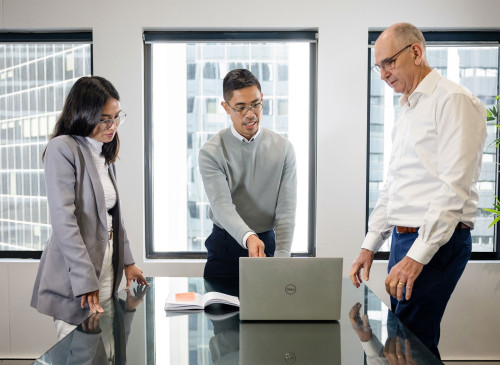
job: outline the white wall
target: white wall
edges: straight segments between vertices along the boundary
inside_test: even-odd
[[[318,84],[317,252],[319,256],[341,256],[345,258],[345,274],[349,271],[350,263],[357,254],[364,234],[365,210],[367,58],[367,36],[369,28],[383,28],[400,21],[409,21],[423,28],[458,28],[462,29],[499,28],[500,1],[492,0],[395,1],[349,0],[255,0],[251,2],[234,1],[170,0],[86,0],[0,0],[0,30],[29,30],[92,29],[94,39],[94,74],[103,76],[112,81],[121,94],[123,108],[128,112],[128,121],[120,131],[122,148],[117,169],[126,226],[137,263],[150,276],[181,276],[202,274],[203,262],[144,261],[144,196],[143,161],[143,30],[164,29],[288,29],[319,28]],[[42,336],[45,342],[53,341],[50,321],[27,308],[37,267],[36,263],[0,263],[0,277],[0,290],[8,295],[8,301],[0,300],[0,357],[21,357],[38,355],[48,348],[47,343],[20,348],[15,346],[16,329],[29,319],[32,326],[41,330],[25,334],[25,341],[36,343]],[[466,272],[453,298],[443,324],[443,355],[447,358],[471,357],[500,359],[500,349],[493,346],[478,350],[467,348],[467,352],[447,347],[444,335],[454,331],[456,320],[466,308],[469,316],[476,310],[498,311],[491,303],[500,303],[500,263],[475,263]],[[377,283],[384,283],[384,263],[377,263],[370,283],[380,295],[384,294]]]

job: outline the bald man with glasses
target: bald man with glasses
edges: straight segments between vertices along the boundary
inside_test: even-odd
[[[296,162],[294,149],[289,140],[272,131],[260,126],[264,102],[259,81],[251,72],[245,69],[235,69],[227,74],[223,82],[223,92],[224,100],[221,104],[231,119],[232,125],[213,136],[201,149],[199,155],[199,166],[207,196],[210,203],[209,216],[213,223],[213,231],[204,243],[207,249],[207,261],[204,272],[204,277],[239,277],[239,257],[251,257],[290,256],[295,224],[296,196]]]
[[[448,301],[470,257],[472,244],[470,230],[474,228],[478,199],[476,184],[479,177],[486,134],[486,111],[480,101],[465,88],[442,77],[437,70],[430,67],[427,60],[425,39],[419,29],[409,23],[400,23],[391,26],[382,33],[375,44],[373,68],[394,91],[402,94],[399,102],[401,112],[394,126],[391,156],[386,179],[368,223],[368,231],[359,254],[352,266],[350,278],[357,288],[363,280],[368,280],[374,254],[392,233],[388,275],[385,281],[386,290],[391,296],[391,308],[403,323],[439,358],[438,344],[440,335],[440,323]]]

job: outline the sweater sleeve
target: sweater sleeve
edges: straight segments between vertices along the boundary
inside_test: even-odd
[[[242,247],[246,249],[242,242],[244,235],[251,230],[238,213],[232,200],[231,193],[229,188],[226,174],[221,164],[217,158],[217,148],[212,144],[205,144],[199,154],[199,166],[205,190],[210,203],[211,210],[215,218],[223,227]]]
[[[297,199],[296,156],[292,145],[288,142],[282,173],[275,214],[275,221],[276,243],[275,257],[286,257],[290,256],[295,224],[295,219]]]

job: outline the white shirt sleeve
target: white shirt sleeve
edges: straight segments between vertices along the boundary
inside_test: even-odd
[[[361,248],[367,249],[376,253],[390,235],[392,226],[388,224],[386,211],[388,198],[387,189],[385,184],[384,187],[380,190],[378,199],[376,205],[369,218],[368,227],[368,232],[366,235]]]
[[[252,235],[256,235],[256,233],[252,231],[247,232],[245,235],[244,235],[241,243],[242,247],[247,248],[248,250],[247,243],[246,245],[248,238]]]

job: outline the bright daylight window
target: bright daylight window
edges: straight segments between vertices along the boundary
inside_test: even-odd
[[[91,74],[91,33],[40,34],[36,33],[0,33],[0,258],[39,258],[50,234],[50,226],[42,161],[41,156],[66,96],[76,79],[82,76]]]
[[[495,96],[499,94],[499,50],[500,34],[493,32],[423,32],[427,42],[427,56],[430,66],[438,69],[443,76],[468,88],[487,107],[495,106]],[[369,215],[374,208],[387,171],[391,146],[391,133],[394,121],[400,112],[398,102],[400,94],[396,94],[374,71],[369,71],[370,96],[369,101],[369,131],[368,162],[369,168],[367,209]],[[491,208],[497,194],[497,178],[498,174],[497,151],[492,142],[497,137],[497,128],[490,122],[487,128],[487,139],[484,147],[482,168],[478,183],[479,201],[475,228],[471,231],[473,247],[472,259],[494,258],[498,245],[494,227],[488,228],[493,218],[481,208]],[[370,32],[368,50],[372,67],[373,63],[373,45],[380,32]],[[390,238],[379,251],[384,252],[389,251]]]
[[[213,225],[207,214],[209,205],[198,168],[198,152],[205,142],[220,130],[229,126],[231,122],[221,105],[223,77],[232,69],[243,68],[251,70],[260,81],[265,100],[261,125],[290,139],[294,146],[297,158],[298,197],[296,225],[292,251],[294,255],[312,255],[314,238],[314,153],[314,95],[316,47],[316,32],[304,32],[146,32],[146,159],[146,241],[148,257],[204,257],[206,250],[203,242],[211,232]]]

